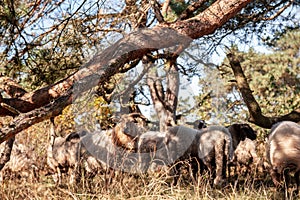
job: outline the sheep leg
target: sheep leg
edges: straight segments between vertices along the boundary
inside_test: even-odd
[[[149,155],[152,153],[140,153],[139,158],[139,171],[140,169],[142,175],[142,173],[146,173],[147,172],[149,167],[151,163],[152,158],[151,157],[153,156]]]
[[[290,177],[290,173],[289,175],[290,170],[289,169],[285,169],[283,172],[284,183],[285,189],[286,191],[288,189],[290,182],[291,178]]]
[[[277,171],[276,169],[271,169],[270,174],[273,182],[276,188],[277,186],[277,188],[280,187],[280,175]]]
[[[299,179],[300,171],[297,171],[294,175],[296,182],[297,189],[297,193],[299,193],[299,183],[300,183]]]
[[[174,169],[173,172],[174,170],[172,185],[175,186],[179,183],[178,182],[180,174],[180,170],[182,166],[182,163],[180,162],[177,163],[176,162],[173,168]]]
[[[225,148],[224,140],[218,144],[216,144],[215,150],[215,154],[216,172],[216,176],[214,180],[214,185],[217,186],[221,185],[223,181],[226,176],[226,159],[224,153],[225,151],[224,146]],[[224,161],[225,159],[225,163]]]
[[[201,167],[200,160],[194,157],[195,158],[192,158],[191,166],[192,168],[192,178],[193,176],[194,180],[197,180],[197,174],[200,169],[200,173],[202,173],[201,171]]]
[[[203,162],[207,169],[208,169],[210,177],[213,179],[214,179],[216,174],[215,175],[215,171],[212,163],[212,157],[214,156],[210,155],[209,155],[205,158],[204,158]],[[211,186],[213,186],[213,183],[211,183]]]
[[[106,191],[108,191],[108,187],[112,182],[112,181],[115,176],[115,171],[112,169],[108,167],[108,168],[105,172],[104,177],[105,181],[105,185]]]
[[[222,178],[225,179],[226,179],[226,174],[227,170],[226,172],[227,168],[227,156],[224,154],[222,154],[223,159],[222,160],[222,169],[221,167],[222,171]]]
[[[59,167],[56,168],[57,171],[56,176],[57,174],[57,179],[55,180],[56,184],[57,185],[61,185],[62,183],[62,175],[61,171]]]
[[[75,169],[70,169],[69,172],[70,170],[69,176],[70,174],[70,180],[69,181],[70,185],[73,185],[76,181],[76,173]]]

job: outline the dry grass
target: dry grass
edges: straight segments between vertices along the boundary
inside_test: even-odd
[[[217,189],[211,187],[207,174],[200,176],[197,181],[189,176],[189,171],[187,168],[180,178],[177,186],[171,186],[172,178],[165,173],[150,175],[144,175],[140,176],[131,174],[121,173],[117,173],[110,185],[106,184],[105,175],[98,175],[92,180],[87,180],[83,177],[77,185],[71,186],[66,184],[61,186],[56,186],[51,176],[47,176],[43,175],[45,170],[43,166],[45,163],[45,149],[48,139],[48,129],[44,127],[46,123],[41,123],[33,127],[18,135],[18,141],[35,148],[41,169],[39,180],[27,180],[7,177],[0,187],[0,200],[37,199],[116,199],[143,199],[147,200],[166,199],[240,199],[244,200],[257,199],[283,199],[288,196],[288,199],[300,199],[295,193],[295,189],[290,189],[286,194],[282,191],[276,191],[267,172],[260,174],[252,174],[245,177],[240,177],[236,180],[232,179],[225,187]],[[62,182],[67,183],[65,176]]]
[[[33,182],[26,180],[15,179],[11,180],[5,180],[0,189],[0,199],[5,199],[9,200],[14,199],[148,199],[191,199],[241,199],[245,200],[250,199],[284,199],[285,195],[284,192],[275,190],[268,175],[264,180],[251,177],[241,177],[236,181],[228,184],[222,188],[217,189],[211,187],[206,176],[200,176],[197,181],[194,181],[186,174],[181,177],[178,186],[171,186],[172,178],[164,174],[149,176],[145,175],[141,176],[123,173],[118,173],[109,186],[105,185],[104,175],[97,176],[92,180],[86,180],[82,178],[79,184],[73,186],[67,185],[55,186],[51,176],[41,176],[39,181]],[[293,189],[289,189],[288,199],[298,199]]]

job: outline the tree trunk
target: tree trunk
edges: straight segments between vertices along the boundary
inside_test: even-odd
[[[166,83],[166,89],[164,89],[162,81],[162,77],[158,77],[158,73],[156,68],[151,69],[151,70],[148,74],[147,81],[151,96],[155,110],[159,119],[159,128],[161,132],[166,131],[168,126],[174,126],[176,123],[176,111],[178,98],[179,84],[179,76],[178,69],[174,60],[170,59],[165,63]]]

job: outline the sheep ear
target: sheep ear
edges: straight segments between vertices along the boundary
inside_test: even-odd
[[[242,131],[245,135],[245,139],[246,137],[252,140],[254,140],[258,137],[257,136],[255,132],[248,124],[244,124],[242,128],[243,131]]]
[[[79,139],[80,137],[78,133],[77,132],[73,132],[71,133],[66,137],[66,141],[70,141],[74,139]]]

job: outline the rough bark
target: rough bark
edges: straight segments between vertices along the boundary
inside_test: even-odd
[[[300,120],[300,109],[295,110],[285,115],[273,117],[268,117],[263,114],[261,110],[260,106],[252,94],[252,90],[250,88],[247,80],[242,69],[239,59],[233,54],[231,53],[227,55],[227,57],[230,61],[230,65],[233,71],[237,84],[237,86],[242,95],[242,97],[249,111],[250,116],[249,117],[248,121],[253,123],[261,127],[266,128],[271,128],[272,125],[280,121],[290,121],[299,122]]]
[[[161,77],[159,77],[156,69],[154,67],[148,74],[147,79],[147,83],[149,88],[152,101],[157,114],[159,119],[159,127],[161,132],[166,131],[168,126],[172,126],[176,124],[176,111],[178,98],[179,84],[179,74],[177,66],[175,62],[176,59],[173,58],[166,61],[165,65],[166,79],[166,85],[164,90],[162,82]]]
[[[1,127],[0,138],[0,143],[1,143],[13,137],[18,133],[34,124],[38,123],[51,117],[59,115],[66,106],[71,104],[72,102],[72,94],[70,93],[60,97],[52,103],[49,104],[43,107],[39,108],[36,109],[26,113],[23,113],[14,118],[8,125],[2,128]]]
[[[105,82],[112,76],[117,73],[124,64],[141,57],[149,52],[161,49],[180,45],[187,46],[191,41],[204,35],[210,34],[220,27],[247,5],[252,0],[218,0],[208,8],[196,16],[185,20],[179,20],[171,24],[164,23],[150,29],[145,29],[133,32],[129,34],[101,53],[98,54],[82,68],[70,76],[52,85],[42,88],[38,90],[26,93],[17,98],[0,98],[1,102],[6,104],[14,108],[22,114],[14,119],[12,123],[0,130],[0,143],[12,137],[20,131],[29,127],[34,124],[59,114],[64,107],[72,103],[72,99],[74,99],[83,92],[97,85]],[[1,106],[0,107],[0,116],[12,115],[11,111]]]
[[[26,92],[20,85],[13,80],[7,77],[0,77],[0,89],[6,92],[6,94],[10,96],[12,98],[17,98],[23,96]],[[2,169],[9,160],[10,160],[11,154],[15,139],[15,136],[13,136],[6,140],[3,146],[2,151],[0,157],[0,172]],[[11,112],[11,116],[15,117],[20,114],[19,112],[12,107],[3,103],[0,104],[3,108],[4,107]],[[1,103],[1,98],[0,101]]]

